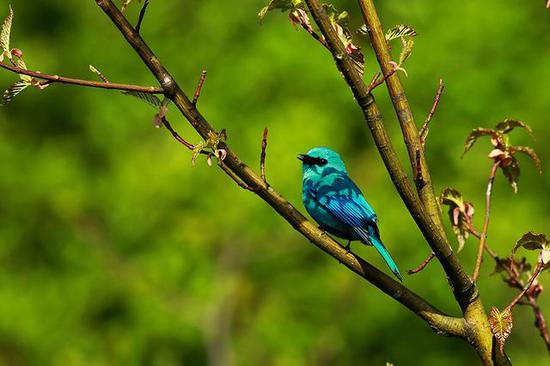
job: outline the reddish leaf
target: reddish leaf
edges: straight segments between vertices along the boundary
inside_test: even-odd
[[[503,353],[504,346],[507,339],[511,333],[513,325],[512,315],[509,309],[505,309],[501,313],[498,308],[492,307],[490,315],[488,320],[490,325],[491,330],[496,339],[499,346],[500,352]]]

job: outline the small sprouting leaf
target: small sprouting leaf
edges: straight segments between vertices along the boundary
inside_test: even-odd
[[[358,71],[362,78],[364,74],[364,56],[359,47],[353,43],[352,33],[349,29],[349,15],[347,11],[340,12],[331,4],[322,4],[331,22],[333,27],[344,46],[346,52],[351,58],[354,64],[354,68]]]
[[[491,330],[496,339],[500,350],[502,354],[504,351],[504,346],[507,339],[511,333],[513,325],[512,313],[508,308],[504,309],[501,313],[497,307],[492,307],[489,318],[489,322]]]
[[[417,35],[416,31],[411,27],[407,25],[401,24],[395,26],[387,31],[385,37],[388,42],[394,39],[398,38],[407,37],[405,36],[413,37]],[[367,30],[365,25],[363,25],[363,26],[365,31]]]
[[[524,128],[528,133],[531,137],[533,137],[533,133],[532,129],[528,125],[521,121],[517,120],[509,119],[505,119],[505,120],[497,124],[496,129],[501,132],[505,134],[509,133],[511,131],[515,128],[517,127]]]
[[[529,148],[531,147],[517,146],[511,146],[510,149],[512,153],[519,152],[520,152],[527,155],[528,157],[532,159],[540,174],[541,173],[542,175],[542,169],[541,162],[538,156],[534,150],[535,149]]]
[[[31,83],[24,80],[19,80],[12,85],[7,89],[4,92],[3,96],[2,101],[0,105],[6,105],[12,101],[15,97],[29,86],[31,85]]]
[[[497,130],[492,129],[480,128],[476,128],[471,131],[466,140],[464,146],[464,151],[462,155],[463,156],[469,151],[479,137],[484,136],[494,136],[498,134]]]
[[[387,42],[399,38],[401,42],[402,46],[401,52],[398,61],[395,66],[396,69],[403,71],[407,76],[407,73],[403,66],[404,63],[411,54],[413,49],[414,43],[414,38],[417,34],[415,30],[411,27],[407,25],[401,24],[392,28],[387,31],[385,37]]]
[[[453,231],[457,237],[459,245],[457,252],[460,252],[464,247],[466,241],[469,237],[469,232],[471,221],[475,211],[473,205],[469,202],[465,202],[460,192],[451,188],[446,188],[442,193],[439,198],[441,205],[449,205],[449,215]]]
[[[2,54],[0,56],[0,61],[2,61],[5,56],[11,59],[10,42],[10,36],[13,18],[13,11],[10,4],[8,16],[4,20],[0,32],[0,45],[2,50]]]
[[[519,163],[515,157],[511,156],[510,158],[506,160],[506,166],[502,166],[502,170],[512,187],[514,191],[514,193],[518,193],[518,188],[517,184],[519,180],[520,170]]]
[[[143,101],[152,106],[158,108],[162,107],[163,103],[157,96],[153,94],[140,92],[130,91],[123,91],[122,94],[132,96],[142,100]]]
[[[411,54],[413,49],[414,43],[414,39],[411,37],[403,37],[401,38],[402,46],[402,50],[399,59],[398,64],[400,68],[406,60]]]
[[[260,22],[264,19],[268,12],[279,8],[282,12],[295,9],[303,5],[303,0],[270,0],[268,4],[261,9],[258,15]]]
[[[518,248],[522,247],[528,250],[540,250],[548,246],[550,242],[545,234],[536,234],[532,232],[528,232],[521,237],[516,243],[515,248],[514,246],[513,253],[515,253]]]

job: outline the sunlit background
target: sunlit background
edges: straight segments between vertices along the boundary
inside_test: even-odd
[[[413,314],[310,244],[254,194],[243,190],[201,158],[193,168],[190,153],[174,141],[166,130],[153,128],[154,108],[117,92],[54,85],[43,91],[28,89],[0,111],[0,364],[11,365],[384,365],[387,360],[398,365],[465,365],[479,362],[475,352],[461,340],[439,337]],[[314,146],[330,146],[341,153],[352,175],[378,213],[382,236],[403,272],[423,261],[430,251],[394,189],[359,110],[329,54],[306,33],[293,28],[286,15],[273,11],[260,26],[256,13],[268,0],[212,1],[152,1],[142,28],[143,36],[188,94],[192,94],[203,67],[209,72],[198,107],[217,129],[227,128],[229,145],[257,171],[263,127],[269,127],[267,178],[272,185],[302,211],[301,170],[296,155]],[[550,14],[542,0],[377,1],[384,28],[405,22],[417,29],[416,46],[406,65],[409,77],[401,76],[419,125],[430,109],[439,78],[447,85],[426,144],[436,192],[448,186],[458,188],[476,207],[475,225],[481,227],[485,187],[490,167],[488,140],[483,140],[461,161],[464,138],[473,127],[491,127],[508,116],[518,118],[533,126],[536,142],[521,130],[512,134],[513,143],[534,146],[543,161],[544,174],[539,175],[531,162],[521,157],[521,177],[517,196],[501,173],[497,175],[488,243],[502,256],[509,255],[516,240],[529,230],[550,234],[549,114],[550,110]],[[92,64],[113,81],[154,86],[155,80],[93,1],[11,0],[15,15],[11,45],[22,49],[29,69],[95,80],[87,65]],[[516,365],[546,365],[549,358],[529,308],[518,306],[514,312],[514,328],[506,350]],[[439,263],[414,276],[405,276],[404,283],[447,312],[460,314]],[[505,307],[516,293],[491,273],[495,264],[486,258],[479,286],[486,306]],[[395,115],[383,85],[375,92],[388,129],[402,156],[406,156]],[[173,108],[167,118],[192,143],[201,139]],[[468,271],[472,270],[478,243],[471,239],[459,256]],[[356,38],[366,51],[366,81],[379,69],[366,39]],[[351,13],[353,29],[361,25],[356,1],[334,1],[334,5]],[[383,262],[373,249],[356,245],[353,250],[385,271]],[[2,89],[18,78],[0,69]],[[550,293],[544,293],[539,304],[550,318]],[[134,23],[140,4],[135,0],[126,14]],[[0,16],[7,15],[9,1],[1,0]],[[548,271],[541,276],[542,284],[549,285]]]

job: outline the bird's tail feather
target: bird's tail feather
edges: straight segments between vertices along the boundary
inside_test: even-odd
[[[372,244],[380,254],[383,258],[391,270],[396,276],[401,281],[402,281],[402,277],[398,268],[395,262],[391,256],[388,251],[382,243],[375,235],[371,235],[370,240]]]

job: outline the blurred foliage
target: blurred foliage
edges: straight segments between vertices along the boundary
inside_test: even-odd
[[[464,365],[478,362],[475,353],[462,341],[436,336],[421,320],[312,246],[256,196],[241,189],[201,157],[192,168],[190,152],[174,142],[166,130],[152,128],[152,110],[144,104],[115,92],[54,85],[44,91],[28,89],[0,111],[0,363],[10,365],[317,365],[385,364],[386,360],[399,365]],[[271,184],[300,208],[301,170],[295,155],[314,146],[330,146],[341,152],[352,175],[378,212],[382,237],[403,270],[417,266],[430,252],[391,184],[360,113],[329,54],[304,31],[294,29],[285,14],[273,11],[260,26],[257,15],[266,0],[241,0],[237,7],[232,1],[151,1],[141,32],[190,96],[204,67],[209,72],[198,107],[217,129],[226,128],[230,146],[256,170],[263,127],[270,128],[266,173]],[[522,119],[532,127],[537,141],[517,133],[517,144],[534,146],[542,160],[543,176],[526,164],[515,196],[501,173],[496,177],[489,243],[502,256],[508,255],[522,232],[548,232],[550,176],[546,168],[550,151],[548,122],[550,93],[550,13],[540,1],[378,1],[383,25],[410,24],[417,32],[414,51],[407,63],[408,79],[401,75],[419,124],[427,114],[440,76],[447,84],[427,142],[427,151],[437,192],[450,185],[461,191],[481,213],[490,162],[487,148],[476,144],[464,160],[460,160],[464,139],[473,127],[490,127],[507,117]],[[29,69],[93,79],[87,65],[94,64],[109,80],[147,85],[155,81],[93,1],[79,3],[56,0],[10,0],[15,12],[11,44],[23,50]],[[514,329],[506,349],[516,365],[542,365],[549,360],[528,308],[519,307],[514,314]],[[434,262],[419,274],[405,278],[405,283],[443,309],[459,314],[440,266]],[[494,265],[486,260],[480,284],[485,306],[503,307],[517,293],[489,274]],[[403,157],[407,156],[390,102],[382,85],[376,92],[388,128]],[[167,117],[194,144],[201,139],[172,108]],[[378,69],[367,39],[357,36],[366,58],[365,79],[369,79]],[[339,10],[348,10],[352,30],[362,24],[355,1],[334,1]],[[473,267],[477,246],[472,242],[459,254],[469,271]],[[383,269],[382,261],[372,249],[355,245],[354,250]],[[140,2],[131,2],[126,15],[136,22]],[[0,81],[5,88],[18,77],[2,70]],[[541,309],[550,309],[550,294],[541,294]],[[8,1],[1,1],[2,17],[8,12]],[[481,227],[482,214],[474,216],[474,226]],[[541,284],[549,284],[547,271],[541,275]]]

